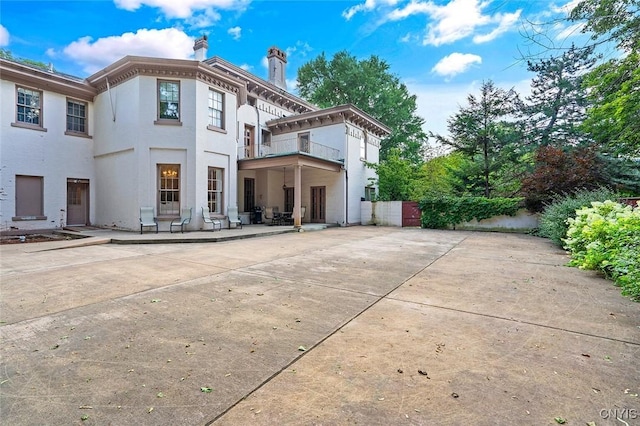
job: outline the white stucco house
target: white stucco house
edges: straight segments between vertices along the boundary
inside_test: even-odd
[[[83,79],[0,58],[0,232],[54,229],[75,224],[138,230],[140,207],[153,207],[161,230],[169,230],[170,221],[179,216],[182,208],[193,208],[193,218],[186,230],[203,230],[202,207],[208,207],[212,216],[226,221],[228,208],[235,205],[246,221],[252,220],[254,207],[263,206],[293,212],[294,226],[307,222],[347,225],[360,223],[360,202],[375,194],[375,173],[364,162],[378,163],[379,143],[391,130],[351,104],[321,109],[287,92],[285,80],[286,54],[275,46],[268,50],[269,75],[268,82],[218,57],[206,58],[207,42],[205,36],[194,43],[195,61],[128,56]]]

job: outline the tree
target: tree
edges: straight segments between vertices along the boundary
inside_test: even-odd
[[[416,95],[410,95],[406,85],[402,84],[397,77],[389,72],[389,65],[373,54],[369,59],[359,61],[345,50],[335,54],[329,62],[323,53],[315,59],[303,65],[298,71],[298,87],[301,97],[323,108],[350,103],[366,112],[392,129],[392,134],[381,142],[380,157],[382,161],[388,159],[392,150],[399,149],[401,158],[408,159],[413,165],[422,163],[427,137],[422,128],[425,120],[416,115]]]
[[[583,33],[590,33],[594,44],[615,43],[622,54],[620,58],[611,60],[590,72],[586,80],[586,86],[591,92],[594,107],[588,111],[588,118],[585,124],[585,129],[593,134],[595,140],[615,153],[628,156],[640,156],[640,125],[637,120],[640,113],[640,0],[581,0],[570,13],[569,20],[584,22]]]
[[[366,163],[377,172],[378,178],[378,198],[382,201],[402,201],[411,200],[414,192],[415,180],[415,166],[411,164],[408,160],[401,158],[399,149],[393,147],[390,151],[386,160],[377,164],[371,163]]]
[[[528,104],[523,106],[522,114],[523,118],[523,123],[529,144],[536,146],[555,146],[578,145],[586,142],[590,139],[584,132],[581,125],[586,116],[586,109],[588,102],[586,90],[583,86],[583,77],[586,71],[593,67],[596,59],[593,55],[594,47],[579,49],[573,45],[559,56],[533,61],[528,61],[528,70],[538,74],[532,81],[532,95],[526,98]]]
[[[448,119],[448,129],[452,137],[448,138],[435,134],[437,140],[458,150],[477,165],[477,171],[469,170],[467,174],[468,179],[481,179],[484,197],[489,197],[493,191],[492,181],[506,163],[513,161],[513,155],[518,153],[516,147],[520,140],[521,134],[517,123],[509,120],[518,109],[520,102],[517,94],[513,89],[506,91],[496,87],[492,81],[482,82],[480,97],[469,95],[467,99],[469,105],[465,107]]]
[[[620,49],[627,52],[638,49],[640,45],[640,0],[582,0],[570,11],[569,20],[574,21],[584,21],[582,33],[591,33],[591,38],[598,43],[615,42]]]
[[[530,211],[541,211],[559,194],[571,194],[578,190],[593,189],[606,184],[603,174],[603,165],[597,154],[597,148],[593,146],[566,149],[552,146],[539,147],[536,153],[534,171],[522,181],[522,194],[525,198],[525,204]]]
[[[606,148],[610,153],[634,157],[640,157],[640,54],[636,50],[622,60],[612,60],[600,66],[586,77],[585,86],[590,89],[590,94],[593,104],[584,123],[584,129],[591,134],[597,143]]]

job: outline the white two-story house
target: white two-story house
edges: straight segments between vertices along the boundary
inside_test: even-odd
[[[360,201],[375,194],[375,172],[365,164],[378,162],[379,143],[391,130],[354,106],[344,105],[322,110],[287,92],[285,80],[286,54],[274,46],[268,50],[269,74],[268,82],[218,57],[206,59],[207,41],[204,37],[195,42],[195,61],[127,56],[87,78],[82,79],[0,58],[0,202],[0,230],[4,232],[54,229],[75,224],[134,230],[139,228],[140,207],[153,206],[162,231],[169,229],[169,222],[179,216],[182,208],[192,208],[193,218],[187,230],[203,230],[202,207],[209,207],[210,215],[225,220],[229,206],[237,206],[244,221],[252,221],[255,207],[274,207],[293,213],[295,227],[307,222],[348,225],[360,222]]]

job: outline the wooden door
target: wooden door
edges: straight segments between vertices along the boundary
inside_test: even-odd
[[[311,208],[310,213],[310,222],[315,223],[326,223],[326,186],[317,186],[315,187],[311,187],[311,200],[310,204]]]
[[[253,212],[255,205],[255,180],[252,178],[244,178],[244,212]]]
[[[89,184],[88,180],[68,179],[67,186],[67,225],[80,225],[84,226],[89,224]]]

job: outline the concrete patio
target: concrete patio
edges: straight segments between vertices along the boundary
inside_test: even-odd
[[[193,241],[201,233],[159,234],[157,244],[109,244],[116,234],[92,235],[92,239],[0,246],[1,263],[0,332],[0,411],[3,424],[189,425],[296,424],[553,425],[559,417],[571,424],[628,425],[640,424],[640,305],[623,298],[616,287],[592,273],[564,266],[569,258],[546,240],[524,235],[371,227],[332,228],[317,232],[290,232],[259,236],[247,226],[244,230],[215,232],[215,236],[234,239]],[[155,234],[128,234],[132,239],[153,241]]]

